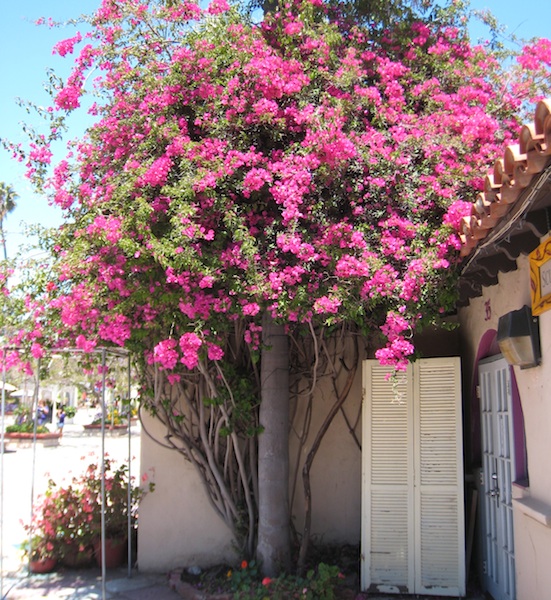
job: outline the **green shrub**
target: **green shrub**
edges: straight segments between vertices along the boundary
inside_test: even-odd
[[[72,418],[76,415],[77,411],[77,410],[75,407],[71,406],[67,406],[63,408],[67,418]]]
[[[220,593],[221,591],[232,592],[234,600],[289,600],[295,598],[299,598],[303,600],[334,600],[337,583],[342,576],[338,567],[320,563],[317,568],[309,570],[305,578],[292,575],[282,575],[276,578],[262,577],[258,567],[254,561],[248,562],[243,560],[239,568],[230,568],[218,574],[216,578],[203,577],[201,588],[208,592]]]
[[[7,434],[8,433],[34,433],[34,424],[31,420],[31,422],[24,422],[20,424],[15,424],[7,426],[5,430]],[[49,433],[48,427],[41,425],[43,426],[37,426],[36,433]]]

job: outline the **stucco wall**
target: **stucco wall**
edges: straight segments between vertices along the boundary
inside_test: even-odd
[[[199,479],[191,465],[175,452],[162,448],[142,432],[141,453],[141,468],[143,473],[153,474],[156,490],[145,497],[140,507],[138,562],[141,571],[158,572],[177,567],[197,565],[202,566],[234,562],[237,558],[232,549],[232,540],[229,530],[211,507]],[[353,429],[357,440],[361,440],[361,360],[352,388],[342,410],[336,416],[320,446],[311,470],[312,501],[312,539],[328,544],[341,543],[359,544],[360,537],[361,495],[361,452],[349,430]],[[311,420],[306,415],[307,399],[303,398],[292,405],[293,424],[290,434],[290,486],[293,502],[293,524],[300,535],[304,521],[304,508],[302,480],[302,467],[315,435],[332,402],[329,380],[321,384],[319,394],[314,398]],[[145,429],[162,439],[162,429],[152,418],[146,417]],[[302,445],[300,441],[309,421],[308,432]]]
[[[142,572],[162,572],[181,566],[202,566],[232,561],[233,555],[230,533],[224,523],[215,513],[209,503],[199,479],[191,465],[184,458],[174,451],[163,448],[142,431],[141,442],[141,469],[155,484],[155,491],[146,495],[140,506],[138,538],[138,566]],[[144,428],[162,440],[162,429],[156,421],[146,415]]]
[[[514,514],[514,524],[516,556],[517,600],[531,600],[549,598],[551,587],[551,529],[545,526],[517,509]],[[550,508],[547,502],[546,507]]]
[[[321,445],[312,465],[311,474],[312,498],[312,520],[311,533],[313,540],[328,544],[347,543],[358,545],[360,541],[361,509],[361,428],[361,398],[362,388],[360,363],[357,370],[353,386],[345,403],[334,419]],[[333,404],[333,396],[329,379],[320,386],[319,392],[314,399],[309,432],[304,444],[299,444],[308,420],[306,398],[302,398],[295,408],[290,438],[292,511],[294,525],[300,535],[304,521],[304,499],[302,473],[304,462],[324,419]]]
[[[522,370],[515,366],[514,371],[519,391],[524,418],[528,464],[529,488],[515,487],[514,493],[520,501],[514,502],[515,549],[518,600],[530,600],[549,597],[551,586],[551,571],[548,567],[551,563],[551,528],[544,523],[546,514],[551,520],[551,470],[549,466],[551,448],[551,310],[540,316],[539,322],[542,345],[542,363],[538,367]],[[482,297],[473,299],[468,307],[459,310],[460,330],[463,344],[464,370],[469,382],[473,376],[473,364],[484,334],[492,329],[497,330],[499,317],[526,304],[530,305],[529,266],[527,256],[518,258],[518,270],[500,275],[497,285],[485,289]]]

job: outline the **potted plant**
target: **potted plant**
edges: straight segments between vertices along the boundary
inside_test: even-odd
[[[27,530],[47,538],[52,542],[54,547],[52,551],[65,566],[74,567],[89,566],[95,552],[96,561],[101,565],[102,495],[102,475],[101,464],[91,462],[82,474],[73,477],[68,484],[58,486],[53,480],[49,481],[45,494],[35,506],[33,522]],[[136,528],[138,504],[144,493],[141,488],[133,487],[126,463],[117,466],[107,457],[104,462],[105,500],[103,507],[105,530],[106,564],[110,568],[118,564],[111,562],[109,553],[112,548],[117,556],[116,560],[119,564],[124,560],[128,530],[128,522],[129,514],[132,528]],[[128,495],[130,489],[130,506],[128,506]]]
[[[14,410],[15,420],[14,424],[6,427],[6,433],[33,433],[35,429],[35,422],[33,418],[31,408],[26,406],[19,406]],[[49,429],[38,420],[36,427],[37,433],[48,433]]]
[[[46,506],[45,517],[54,529],[60,542],[60,553],[63,564],[69,567],[82,567],[87,566],[91,563],[93,551],[93,532],[91,526],[94,499],[86,491],[85,481],[81,476],[73,478],[70,484],[63,486],[57,486],[51,479],[47,491],[48,504]]]
[[[54,570],[57,566],[59,555],[57,540],[53,537],[42,532],[30,535],[30,539],[23,543],[22,547],[24,551],[24,556],[29,560],[29,568],[32,573],[48,573]],[[31,527],[27,527],[26,531],[34,531]]]
[[[47,532],[50,539],[55,540],[54,546],[57,558],[66,566],[73,567],[81,567],[90,564],[92,557],[92,550],[93,534],[91,526],[93,508],[91,500],[83,487],[82,477],[75,477],[68,485],[60,486],[50,479],[45,493],[39,500],[33,510],[33,521],[34,527],[41,531]]]
[[[64,406],[64,410],[67,418],[70,419],[75,417],[77,413],[77,411],[76,407],[68,405],[69,406]]]
[[[60,557],[59,548],[59,541],[57,537],[55,529],[51,527],[49,520],[44,516],[47,499],[43,497],[35,506],[31,523],[24,525],[24,529],[27,534],[27,538],[21,546],[24,552],[24,556],[29,562],[29,568],[32,573],[47,573],[52,571],[56,566]]]
[[[132,482],[128,475],[128,465],[124,463],[115,467],[112,461],[107,458],[104,463],[105,489],[104,511],[106,566],[110,568],[117,566],[124,560],[128,535],[128,525],[130,519],[131,531],[136,527],[138,505],[144,493],[143,489],[132,486]],[[87,471],[89,482],[92,484],[89,489],[96,499],[91,526],[96,533],[96,538],[94,546],[97,564],[101,566],[102,556],[101,533],[102,518],[101,501],[101,478],[100,465],[90,464]],[[130,497],[130,505],[127,503]]]

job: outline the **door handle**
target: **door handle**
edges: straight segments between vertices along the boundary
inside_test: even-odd
[[[489,495],[496,498],[499,503],[499,499],[500,491],[498,485],[498,477],[496,472],[492,473],[491,477],[494,487],[489,491]]]

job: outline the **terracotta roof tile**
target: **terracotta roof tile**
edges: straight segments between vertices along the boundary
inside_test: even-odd
[[[518,144],[513,144],[506,147],[503,158],[497,159],[493,169],[486,175],[484,189],[473,203],[470,215],[462,218],[460,235],[462,244],[461,256],[465,257],[469,255],[482,239],[486,237],[502,218],[506,216],[518,200],[522,193],[530,184],[536,175],[540,174],[550,162],[551,156],[551,98],[538,102],[535,110],[534,123],[524,125],[520,131]]]

